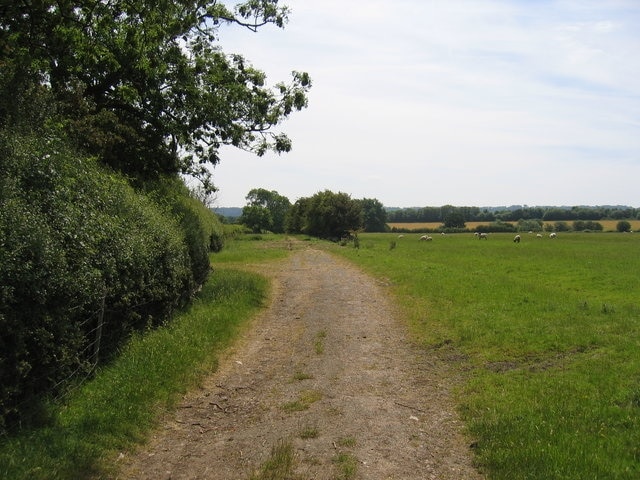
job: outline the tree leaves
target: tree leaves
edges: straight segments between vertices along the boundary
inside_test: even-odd
[[[84,0],[73,3],[48,1],[28,6],[21,4],[4,7],[0,28],[0,63],[13,68],[5,70],[15,78],[25,78],[49,90],[58,107],[55,122],[63,126],[75,143],[113,167],[131,175],[144,177],[166,173],[191,173],[204,171],[193,165],[219,163],[221,146],[229,145],[261,155],[269,151],[286,152],[292,148],[290,138],[272,130],[293,112],[306,108],[311,79],[307,73],[293,72],[290,82],[267,87],[265,74],[251,65],[242,55],[226,55],[216,43],[221,22],[255,30],[269,23],[282,28],[287,21],[288,9],[278,5],[277,0],[250,0],[236,6],[233,13],[220,2],[197,0],[162,1],[152,6],[143,0],[102,2],[95,0]],[[0,124],[21,116],[15,109],[24,108],[24,103],[8,101],[16,93],[9,88],[16,82],[4,81],[0,83]]]
[[[316,193],[312,197],[299,199],[293,207],[289,215],[288,230],[294,232],[300,231],[310,235],[332,239],[339,239],[351,232],[360,230],[363,226],[362,202],[351,198],[348,194],[341,192],[335,193],[329,190]]]

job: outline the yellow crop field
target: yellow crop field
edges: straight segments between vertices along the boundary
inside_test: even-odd
[[[616,227],[619,220],[601,220],[597,222],[602,224],[604,231],[616,231]],[[640,231],[640,220],[627,220],[631,225],[631,231]]]
[[[387,224],[391,228],[406,229],[410,230],[431,229],[437,229],[442,226],[442,222],[425,222],[403,223],[393,222]],[[616,226],[619,220],[600,220],[598,221],[603,227],[603,231],[616,231]],[[489,222],[466,222],[465,224],[467,229],[473,230],[480,225],[487,225]],[[627,220],[631,225],[631,229],[634,231],[640,231],[640,220]],[[546,222],[544,223],[554,225],[555,221]],[[573,221],[565,221],[571,227]],[[516,223],[514,222],[505,222],[508,223]]]
[[[437,229],[442,226],[442,222],[426,222],[404,223],[400,223],[394,222],[387,225],[391,228],[396,228],[413,230],[424,229]],[[484,224],[487,224],[487,222],[466,222],[465,224],[467,229],[475,229],[476,226]]]

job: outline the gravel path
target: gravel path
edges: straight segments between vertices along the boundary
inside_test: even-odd
[[[293,444],[294,470],[290,478],[298,480],[323,479],[482,479],[481,475],[473,468],[469,440],[464,438],[450,396],[451,371],[443,364],[412,345],[382,285],[347,262],[321,250],[308,247],[293,252],[286,260],[271,265],[264,273],[272,277],[274,286],[271,305],[262,312],[244,338],[227,354],[218,371],[205,381],[199,390],[190,393],[143,450],[123,459],[120,479],[249,479],[270,456],[275,445]]]

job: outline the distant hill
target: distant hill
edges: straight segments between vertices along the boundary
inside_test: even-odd
[[[242,207],[218,207],[213,209],[214,213],[221,215],[225,217],[234,218],[240,217],[242,213]]]

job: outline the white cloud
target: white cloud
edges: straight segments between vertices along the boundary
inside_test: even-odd
[[[274,189],[294,200],[327,188],[397,206],[459,204],[483,205],[523,203],[532,204],[624,203],[638,206],[637,181],[640,165],[640,84],[640,35],[637,28],[640,18],[640,4],[630,1],[488,1],[402,0],[391,2],[357,0],[312,2],[305,0],[287,0],[293,12],[286,30],[269,29],[256,35],[235,30],[221,31],[223,48],[244,54],[274,82],[285,79],[293,69],[309,71],[314,82],[308,109],[291,117],[282,127],[295,142],[291,154],[255,159],[228,149],[214,175],[221,190],[219,204],[226,206],[243,205],[246,192],[255,187]]]

